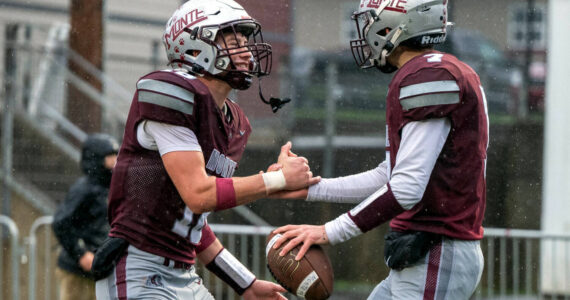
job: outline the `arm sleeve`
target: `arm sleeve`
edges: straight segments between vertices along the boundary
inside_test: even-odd
[[[318,201],[340,203],[358,203],[386,184],[388,180],[387,171],[387,162],[383,162],[374,169],[354,175],[330,179],[323,179],[317,184],[309,187],[306,201]]]
[[[450,131],[450,121],[445,118],[408,123],[403,130],[402,141],[390,182],[371,195],[350,211],[325,225],[326,232],[331,244],[343,242],[370,230],[391,219],[406,210],[411,208],[421,200],[433,168]]]
[[[86,192],[76,185],[74,185],[68,193],[64,202],[59,207],[54,216],[54,220],[52,224],[52,228],[56,237],[63,248],[71,257],[77,260],[87,251],[80,243],[81,237],[80,233],[82,229],[79,223],[80,212],[83,210],[84,202],[88,200],[87,197]]]
[[[145,120],[137,126],[137,139],[142,146],[147,149],[160,151],[159,152],[161,156],[167,153],[177,151],[196,151],[201,152],[202,150],[195,133],[190,129],[186,127],[157,122],[155,121]]]
[[[402,130],[402,143],[397,155],[395,164],[390,181],[390,185],[393,193],[398,202],[404,209],[409,210],[420,201],[422,197],[430,178],[432,171],[450,132],[451,125],[448,118],[440,118],[408,123]]]

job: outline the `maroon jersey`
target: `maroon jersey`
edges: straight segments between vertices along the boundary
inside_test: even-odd
[[[158,151],[148,150],[142,147],[137,140],[137,125],[145,119],[189,128],[194,132],[202,149],[206,164],[205,169],[208,174],[219,177],[228,177],[232,176],[242,155],[251,130],[249,121],[236,103],[226,99],[226,103],[231,115],[231,120],[219,109],[207,87],[194,77],[186,73],[171,71],[157,71],[142,77],[138,82],[127,120],[123,141],[115,168],[110,188],[109,217],[111,224],[110,236],[122,238],[141,250],[181,262],[193,263],[197,252],[211,244],[216,239],[206,221],[207,214],[195,214],[190,211],[181,198],[165,169]]]
[[[484,213],[486,197],[485,171],[486,165],[486,151],[488,143],[488,120],[485,95],[478,76],[471,68],[451,55],[435,51],[430,51],[407,62],[395,75],[390,85],[387,100],[387,160],[390,164],[389,173],[392,172],[400,145],[402,128],[409,122],[425,120],[431,118],[448,118],[451,122],[451,130],[433,169],[421,201],[411,209],[400,214],[391,221],[391,227],[397,231],[412,230],[431,232],[465,240],[474,240],[481,239],[483,235],[482,221]]]

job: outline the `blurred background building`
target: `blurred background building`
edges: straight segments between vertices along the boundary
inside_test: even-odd
[[[0,0],[0,98],[2,102],[2,214],[16,221],[20,232],[28,233],[37,217],[51,214],[79,173],[79,144],[87,133],[101,130],[120,138],[137,79],[153,70],[167,68],[161,39],[167,19],[184,0],[133,0],[116,1],[94,0]],[[292,139],[294,152],[308,157],[315,174],[338,176],[364,171],[374,167],[384,159],[384,99],[391,76],[372,70],[361,71],[354,65],[348,42],[355,37],[354,26],[350,16],[358,4],[356,0],[237,0],[262,24],[264,37],[274,49],[272,75],[262,80],[264,94],[292,98],[292,102],[275,114],[259,100],[257,81],[250,90],[235,93],[234,97],[249,117],[254,130],[236,176],[264,170],[275,158],[282,143]],[[546,81],[548,0],[451,0],[449,4],[450,20],[456,24],[449,30],[448,41],[438,49],[454,54],[472,66],[480,75],[488,97],[491,131],[488,164],[488,206],[483,226],[540,230],[543,177],[544,90]],[[388,271],[382,260],[384,234],[388,226],[384,225],[368,234],[329,250],[336,271],[338,292],[358,297],[368,293],[372,285],[385,277]],[[260,200],[244,210],[218,213],[210,219],[211,223],[248,224],[278,226],[290,223],[320,224],[348,210],[351,206],[308,203],[293,201]],[[529,294],[536,294],[539,284],[505,284],[505,289],[514,290],[522,289]],[[503,286],[501,279],[485,275],[482,284],[491,291]],[[10,269],[0,270],[4,284],[9,285]],[[523,270],[534,274],[540,266],[534,262]],[[40,283],[44,294],[56,293],[46,283]],[[21,274],[23,290],[27,290],[27,277]],[[510,256],[504,260],[510,266],[516,260]],[[498,266],[489,273],[507,272]],[[346,259],[347,255],[363,258],[358,260]],[[508,274],[509,283],[516,276]]]

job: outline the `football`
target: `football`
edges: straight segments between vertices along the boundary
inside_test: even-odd
[[[310,300],[320,300],[329,298],[333,291],[333,286],[334,276],[331,263],[327,255],[319,245],[315,245],[311,246],[302,259],[298,261],[294,259],[300,248],[300,244],[284,256],[279,256],[279,253],[286,243],[277,249],[273,249],[274,242],[282,235],[272,233],[267,237],[266,250],[267,266],[276,281],[291,293],[303,298]]]

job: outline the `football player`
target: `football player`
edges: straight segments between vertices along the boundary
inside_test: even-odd
[[[444,42],[447,28],[447,0],[414,0],[400,1],[362,0],[357,11],[353,15],[359,38],[350,42],[356,64],[361,68],[375,67],[388,73],[396,71],[389,86],[386,109],[386,159],[375,169],[359,174],[332,179],[324,179],[318,184],[285,196],[303,197],[310,201],[347,202],[359,203],[355,208],[322,226],[302,225],[288,225],[275,230],[283,236],[274,244],[275,249],[287,242],[280,254],[285,254],[298,244],[303,243],[297,255],[299,260],[312,244],[337,244],[348,240],[391,220],[385,244],[385,262],[391,269],[388,277],[375,287],[368,299],[469,299],[479,282],[483,267],[483,258],[479,242],[483,235],[482,221],[485,209],[486,193],[485,175],[488,140],[488,119],[485,95],[478,76],[470,67],[451,55],[433,50],[433,45]]]
[[[313,177],[305,158],[292,156],[290,142],[283,146],[278,159],[281,170],[244,177],[233,177],[251,131],[250,123],[239,106],[227,98],[232,89],[244,90],[250,87],[253,76],[269,75],[271,64],[271,46],[263,41],[260,25],[237,3],[231,0],[210,0],[206,1],[188,1],[175,11],[167,24],[163,40],[171,69],[153,72],[139,79],[129,113],[124,135],[111,185],[109,201],[110,238],[97,252],[93,266],[99,278],[96,289],[98,299],[213,299],[195,271],[196,258],[245,299],[285,299],[280,293],[285,291],[281,286],[258,279],[225,248],[215,236],[206,219],[209,213],[248,203],[281,189],[294,190],[319,182],[320,178]]]

